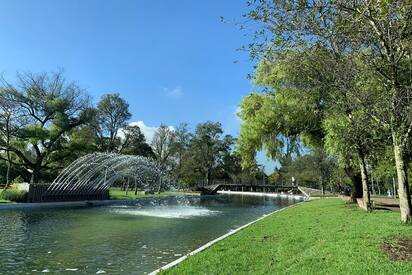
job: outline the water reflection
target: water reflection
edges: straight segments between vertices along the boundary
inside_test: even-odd
[[[0,211],[0,274],[35,273],[43,271],[81,273],[87,274],[100,272],[115,273],[140,273],[149,272],[195,249],[208,241],[257,218],[295,202],[286,198],[275,198],[232,195],[218,195],[201,197],[191,196],[141,200],[113,206],[58,209],[18,210]]]

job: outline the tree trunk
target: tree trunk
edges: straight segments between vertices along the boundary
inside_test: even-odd
[[[323,197],[325,194],[325,188],[323,178],[321,175],[320,179],[321,189],[321,193]]]
[[[207,184],[205,185],[210,185],[211,183],[211,173],[210,169],[208,169],[206,175],[206,180]]]
[[[31,176],[31,180],[30,183],[33,184],[37,183],[39,182],[41,166],[41,162],[37,162],[34,166],[33,171]]]
[[[378,195],[380,196],[381,195],[380,184],[379,186],[379,181],[376,181],[376,185],[378,190]]]
[[[161,189],[162,185],[162,178],[160,177],[159,181],[159,185],[158,192],[156,193],[160,194]]]
[[[9,187],[10,183],[10,177],[11,161],[10,152],[8,148],[7,149],[7,162],[6,179],[6,184],[4,190],[5,190]]]
[[[345,168],[346,175],[351,179],[352,184],[351,197],[352,202],[356,202],[357,197],[358,198],[362,198],[363,196],[362,183],[361,176],[360,172],[357,171],[351,167]]]
[[[361,173],[361,177],[363,196],[363,201],[367,211],[369,212],[372,210],[370,198],[369,184],[368,179],[368,175],[366,167],[365,159],[362,153],[359,153],[358,160],[359,158],[359,166]]]
[[[401,216],[401,220],[404,224],[411,221],[411,201],[409,189],[409,185],[407,175],[407,166],[405,162],[405,153],[399,141],[395,137],[393,138],[394,146],[394,152],[396,168],[398,181],[398,185],[399,191],[398,191],[400,207]]]
[[[127,179],[126,190],[126,195],[128,195],[129,187],[129,178]]]
[[[5,190],[9,187],[10,183],[10,176],[11,164],[10,145],[10,138],[11,140],[10,133],[10,116],[8,116],[6,120],[6,147],[7,163],[6,180],[6,184],[4,190]]]

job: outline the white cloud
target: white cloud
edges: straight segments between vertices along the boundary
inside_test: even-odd
[[[166,96],[171,97],[176,97],[174,98],[181,97],[183,94],[183,88],[181,86],[177,86],[173,88],[163,88],[164,92],[165,92]]]
[[[128,125],[133,126],[138,126],[142,132],[145,136],[146,138],[146,140],[149,144],[151,142],[155,133],[158,128],[158,127],[147,126],[143,121],[138,121],[136,122],[132,122]]]
[[[235,117],[236,120],[240,123],[244,122],[243,121],[239,116],[238,114],[239,114],[241,110],[240,106],[237,106],[235,109],[234,113],[233,113]]]
[[[138,126],[144,135],[146,139],[146,142],[150,144],[150,143],[153,139],[155,133],[159,127],[160,126],[150,126],[146,125],[143,121],[138,121],[136,122],[132,122],[128,125],[133,126]],[[172,126],[168,126],[170,129],[174,131],[176,129]]]

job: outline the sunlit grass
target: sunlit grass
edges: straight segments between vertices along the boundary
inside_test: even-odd
[[[171,196],[176,195],[198,195],[198,193],[190,192],[172,192],[170,191],[162,192],[159,194],[145,194],[144,191],[138,191],[136,195],[134,191],[127,191],[129,192],[124,191],[119,188],[113,188],[109,189],[110,199],[118,200],[125,199],[134,199],[138,198],[155,197]]]
[[[400,224],[400,214],[395,212],[375,211],[369,214],[352,206],[346,205],[341,199],[317,199],[277,213],[241,231],[214,245],[210,248],[189,258],[176,267],[164,272],[166,274],[412,274],[412,261],[391,261],[383,253],[380,248],[384,239],[399,236],[406,238],[412,238],[412,226]]]
[[[7,200],[0,199],[0,203],[11,203],[11,201]]]
[[[4,188],[0,188],[0,204],[3,203],[12,203],[12,201],[2,198],[2,193]]]

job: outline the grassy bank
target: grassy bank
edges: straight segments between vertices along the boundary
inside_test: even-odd
[[[166,192],[162,192],[159,194],[146,194],[145,195],[143,191],[139,191],[136,195],[134,191],[129,191],[126,195],[126,191],[123,191],[119,188],[112,188],[109,190],[110,194],[110,199],[118,200],[125,199],[132,199],[150,197],[158,197],[176,195],[196,195],[199,193],[183,192],[172,192],[168,191]]]
[[[0,199],[0,203],[11,203],[11,201],[2,199]]]
[[[27,200],[27,192],[25,191],[23,191],[12,188],[6,189],[8,190],[3,190],[3,188],[0,188],[0,203],[7,203],[22,202],[26,202]]]
[[[158,197],[178,195],[197,195],[200,193],[188,192],[172,192],[168,191],[166,192],[162,192],[159,194],[146,194],[145,195],[143,191],[137,193],[136,195],[134,191],[128,191],[130,192],[123,191],[119,188],[112,188],[109,190],[110,194],[110,199],[117,200],[128,199],[145,198],[154,197]],[[2,194],[2,190],[0,187],[0,203],[12,203],[16,201],[19,202],[23,202],[26,200],[22,201],[21,198],[20,191],[9,189],[5,192],[8,192],[10,194],[7,197],[6,194]],[[4,199],[7,198],[13,198],[12,200],[8,199]],[[11,192],[14,196],[10,196]],[[15,201],[13,200],[16,199]]]
[[[394,240],[393,236],[412,239],[412,226],[401,225],[399,213],[378,211],[369,214],[354,207],[346,205],[341,199],[317,199],[277,213],[235,234],[204,251],[189,258],[176,267],[164,272],[166,274],[296,274],[412,274],[412,261],[391,261],[381,249],[386,239]]]

